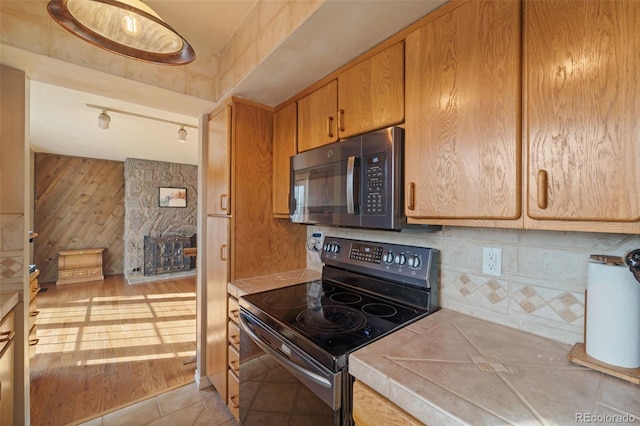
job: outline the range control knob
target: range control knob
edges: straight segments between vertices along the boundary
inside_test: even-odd
[[[334,242],[327,242],[324,247],[324,251],[331,253],[338,253],[340,250],[340,246],[338,243]]]
[[[419,256],[413,255],[409,255],[408,258],[407,262],[408,266],[415,268],[417,268],[420,266],[421,262]]]
[[[398,265],[402,266],[406,264],[407,259],[405,255],[404,254],[400,254],[396,256],[395,261]]]
[[[390,264],[394,263],[395,259],[395,255],[393,252],[389,251],[383,255],[383,259],[386,264]]]

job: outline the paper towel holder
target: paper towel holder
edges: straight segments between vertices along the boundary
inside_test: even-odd
[[[585,290],[585,326],[584,343],[578,342],[573,346],[568,355],[568,359],[572,362],[630,382],[640,386],[640,368],[626,368],[614,366],[603,362],[590,356],[586,352],[586,310],[587,290]],[[639,273],[640,275],[640,248],[629,253],[624,257],[594,254],[589,257],[592,261],[609,265],[628,266],[636,279],[640,282]],[[627,259],[631,258],[631,263]]]
[[[626,265],[627,265],[637,281],[640,282],[640,249],[630,251],[625,257],[624,260]]]
[[[623,258],[619,256],[615,256],[599,254],[591,254],[590,259],[600,263],[603,263],[609,265],[625,265],[624,259]]]

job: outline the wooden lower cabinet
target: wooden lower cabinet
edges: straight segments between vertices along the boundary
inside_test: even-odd
[[[104,279],[103,272],[103,248],[95,248],[91,249],[71,250],[64,250],[59,252],[58,265],[58,276],[57,285],[84,282],[99,281]]]
[[[240,405],[239,384],[239,379],[230,369],[228,372],[228,388],[229,392],[227,404],[231,413],[233,414],[235,418],[239,421],[239,409]]]
[[[14,311],[12,310],[0,321],[0,426],[9,426],[13,425],[14,415],[14,392],[15,386],[14,369],[15,347],[14,341],[15,333]]]
[[[40,290],[39,282],[38,278],[41,271],[36,270],[29,275],[29,316],[28,320],[29,334],[29,353],[32,358],[36,352],[36,346],[40,340],[37,337],[37,318],[40,312],[37,306],[37,295]]]
[[[239,411],[240,397],[239,393],[240,347],[239,312],[238,300],[230,295],[228,301],[228,362],[227,381],[228,391],[227,404],[231,412],[238,421],[239,419]]]
[[[356,380],[353,386],[353,420],[357,426],[375,426],[379,425],[394,426],[419,425],[425,424],[409,414],[378,393],[361,382]]]

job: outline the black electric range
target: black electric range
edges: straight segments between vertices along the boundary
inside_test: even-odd
[[[251,314],[269,328],[331,370],[338,371],[347,365],[348,354],[369,343],[437,310],[437,249],[327,237],[324,244],[321,256],[324,263],[322,279],[244,296],[240,300],[240,309]]]

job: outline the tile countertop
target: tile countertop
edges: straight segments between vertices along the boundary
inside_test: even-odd
[[[640,424],[640,386],[571,363],[567,357],[570,346],[528,333],[448,310],[443,309],[351,354],[349,358],[349,373],[418,419],[430,424],[447,425],[469,424],[498,425],[512,424],[517,425],[563,425],[581,423],[621,423]]]
[[[255,277],[237,280],[233,281],[228,284],[228,294],[238,298],[245,295],[282,287],[290,286],[296,284],[314,280],[321,278],[321,273],[317,271],[309,269],[299,269],[280,273]]]

